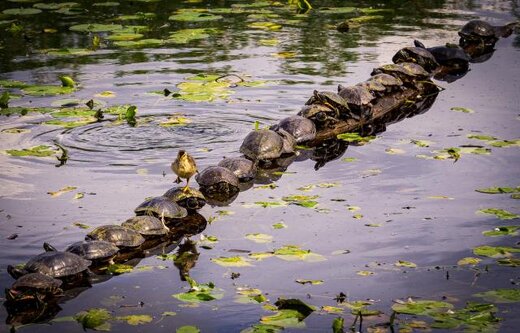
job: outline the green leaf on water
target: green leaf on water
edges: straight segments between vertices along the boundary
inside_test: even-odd
[[[10,15],[22,16],[27,15],[33,15],[38,14],[42,12],[42,10],[35,8],[13,8],[9,9],[6,9],[2,11],[3,14]]]
[[[457,265],[461,266],[466,265],[475,265],[479,264],[482,260],[482,259],[474,257],[466,257],[462,259],[460,259],[457,263]]]
[[[143,324],[149,323],[153,320],[152,316],[148,315],[126,315],[128,316],[123,316],[115,317],[116,320],[125,321],[130,325],[135,326]]]
[[[393,264],[398,267],[416,268],[418,266],[414,263],[409,261],[399,260],[395,263]]]
[[[492,290],[485,292],[474,294],[473,296],[479,297],[484,299],[487,301],[495,303],[513,303],[520,302],[520,289],[495,289],[497,290]]]
[[[200,22],[213,21],[219,20],[223,18],[223,16],[219,15],[215,15],[208,13],[203,13],[195,11],[191,11],[185,10],[187,11],[178,11],[178,13],[171,16],[167,19],[175,21],[196,22]]]
[[[28,86],[30,85],[26,83],[21,81],[11,80],[0,80],[0,86],[4,88],[18,88],[20,89]]]
[[[69,28],[69,30],[76,32],[85,32],[90,33],[105,32],[109,32],[123,28],[123,26],[118,24],[104,24],[92,23],[88,23],[86,24],[82,24],[74,25]]]
[[[176,333],[199,333],[201,332],[199,328],[195,326],[189,325],[185,325],[176,329]]]
[[[516,258],[504,258],[502,259],[498,259],[497,262],[499,265],[513,267],[519,267],[520,265],[520,259]]]
[[[342,317],[338,317],[333,320],[332,327],[333,333],[344,333],[344,328],[343,330],[344,324],[344,320]]]
[[[177,314],[176,312],[170,311],[166,311],[162,313],[161,316],[166,317],[172,316],[176,316]]]
[[[337,135],[337,139],[340,139],[349,142],[357,143],[362,144],[367,143],[376,138],[375,136],[366,136],[364,137],[357,133],[345,133]]]
[[[9,92],[5,91],[0,97],[0,108],[4,109],[7,108],[8,108],[8,104],[9,102],[10,96]]]
[[[175,116],[172,116],[167,119],[167,120],[160,123],[159,122],[159,126],[165,127],[180,126],[184,126],[189,124],[192,122],[191,119],[181,116],[177,116],[179,115]]]
[[[462,107],[454,107],[450,108],[450,110],[464,113],[474,113],[474,110],[468,108]]]
[[[324,281],[322,280],[318,280],[300,279],[296,279],[295,282],[296,282],[303,285],[307,284],[316,285],[323,284]]]
[[[242,333],[278,333],[283,331],[283,328],[278,326],[263,324],[259,323],[261,324],[256,324],[252,326],[241,331],[239,332]]]
[[[65,76],[67,75],[63,76],[60,76],[59,79],[61,80],[62,86],[63,87],[74,88],[76,85],[75,81],[69,76]]]
[[[125,113],[125,115],[124,117],[128,124],[133,127],[134,126],[135,126],[137,122],[136,119],[137,107],[133,105],[128,107]]]
[[[255,29],[258,29],[272,31],[276,31],[282,29],[282,25],[274,22],[266,21],[256,21],[258,22],[253,22],[248,24],[248,27]]]
[[[267,234],[259,233],[249,233],[251,234],[246,234],[246,238],[257,243],[268,243],[272,242],[273,238],[273,236]]]
[[[473,253],[476,255],[495,258],[502,258],[511,257],[513,252],[514,253],[518,253],[520,252],[520,248],[518,248],[499,246],[494,247],[492,246],[481,246],[473,248]]]
[[[511,140],[503,140],[493,141],[488,144],[492,146],[495,147],[502,148],[515,147],[519,147],[520,145],[520,139],[515,139]]]
[[[11,115],[17,114],[22,116],[26,115],[30,113],[42,113],[40,114],[48,113],[53,111],[55,110],[51,108],[41,107],[34,107],[36,108],[28,107],[7,107],[9,108],[4,108],[0,109],[0,115],[10,116]]]
[[[144,37],[144,35],[143,34],[135,33],[114,33],[107,37],[107,40],[114,41],[131,41],[140,39]]]
[[[221,266],[226,267],[244,267],[253,266],[247,260],[240,256],[234,256],[230,257],[224,257],[212,258],[209,260]]]
[[[111,274],[117,275],[120,274],[132,272],[134,268],[133,266],[125,264],[112,264],[108,266],[106,271]]]
[[[31,85],[21,89],[25,94],[33,96],[51,96],[64,94],[68,94],[72,93],[75,89],[71,87],[58,86],[48,85]]]
[[[478,189],[474,190],[481,193],[492,194],[509,193],[513,193],[520,192],[520,186],[516,186],[518,187],[492,187],[486,188]]]
[[[520,199],[520,193],[514,193],[516,194],[511,194],[510,198],[511,197],[513,199]]]
[[[40,157],[44,157],[53,156],[56,152],[50,146],[44,145],[40,145],[29,148],[21,149],[22,150],[10,149],[12,150],[7,150],[6,153],[12,156],[23,157],[27,156]]]
[[[321,310],[322,310],[330,314],[341,314],[344,312],[344,308],[342,308],[334,306],[322,306]]]
[[[375,273],[371,271],[363,270],[359,271],[357,271],[356,274],[362,276],[370,276],[375,275]]]
[[[191,29],[184,29],[176,31],[170,34],[169,39],[168,37],[167,42],[171,42],[177,44],[185,44],[195,40],[206,39],[208,38],[219,31],[215,29],[201,28],[193,28]]]
[[[497,138],[492,136],[487,135],[477,134],[472,133],[467,135],[467,138],[472,139],[474,139],[484,141],[490,141],[497,140]]]
[[[124,40],[116,41],[114,42],[114,46],[124,48],[139,48],[156,47],[160,46],[164,44],[164,41],[160,39],[143,39],[139,40]]]
[[[321,255],[314,253],[309,250],[303,250],[299,247],[295,245],[287,245],[282,247],[275,250],[274,253],[275,256],[281,259],[289,261],[300,261],[298,260],[309,262],[315,262],[324,261],[327,259]]]
[[[306,317],[297,310],[289,309],[282,309],[284,310],[279,310],[276,314],[268,316],[263,316],[260,321],[262,324],[266,324],[286,328],[304,328],[306,324],[302,321]]]
[[[198,284],[191,280],[190,282],[191,288],[188,292],[175,294],[171,296],[183,302],[193,303],[197,303],[210,301],[220,299],[224,296],[224,292],[221,288],[216,288],[214,284],[210,282],[206,284]]]
[[[492,208],[488,208],[486,209],[482,209],[477,211],[477,212],[487,214],[494,215],[498,218],[502,220],[506,220],[515,219],[520,217],[520,215],[512,213],[508,211],[502,209]]]
[[[271,226],[275,229],[282,229],[287,228],[287,225],[283,222],[278,222],[274,224]]]
[[[317,204],[318,206],[318,202],[313,199],[319,198],[318,194],[313,196],[301,195],[291,195],[289,196],[282,197],[282,200],[288,203],[297,205],[308,208],[314,208]]]
[[[235,298],[235,302],[243,304],[252,303],[259,304],[257,303],[262,303],[267,301],[267,298],[262,294],[261,290],[254,288],[244,288],[241,287],[237,288],[237,297]]]
[[[258,261],[262,260],[266,258],[273,257],[275,253],[271,252],[253,252],[255,253],[251,253],[247,256],[251,259],[257,260]]]
[[[254,204],[262,206],[263,208],[272,207],[281,207],[286,206],[288,205],[284,202],[270,201],[257,201],[259,202],[255,202]]]
[[[488,230],[481,233],[485,236],[491,237],[502,236],[514,236],[519,235],[517,231],[520,227],[520,226],[497,226],[492,230]]]
[[[419,140],[411,139],[410,142],[420,147],[429,147],[432,143],[431,141],[423,140]]]
[[[103,308],[93,308],[86,311],[82,311],[76,314],[74,318],[77,322],[81,324],[84,329],[91,329],[101,331],[109,331],[111,326],[108,322],[113,317],[108,310]]]
[[[414,315],[431,315],[445,312],[453,308],[452,304],[446,302],[430,300],[419,300],[415,301],[410,298],[407,302],[395,304],[392,306],[392,310],[398,313]]]
[[[345,157],[347,158],[342,158],[341,161],[345,162],[349,162],[349,163],[353,162],[357,162],[358,160],[357,158],[353,157]]]
[[[72,222],[72,225],[78,227],[82,229],[87,229],[92,228],[89,225],[78,222],[74,222],[73,224]]]

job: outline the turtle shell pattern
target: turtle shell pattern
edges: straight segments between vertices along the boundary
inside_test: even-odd
[[[280,157],[284,149],[284,141],[282,137],[272,130],[263,129],[261,130],[255,130],[250,132],[245,138],[240,148],[240,152],[248,158],[252,160],[265,160],[274,159]]]
[[[163,196],[154,197],[141,203],[134,211],[137,215],[152,215],[158,218],[179,219],[187,216],[187,210],[168,198]]]
[[[272,126],[271,130],[278,131],[279,129],[283,129],[294,137],[297,143],[301,143],[307,141],[313,140],[316,136],[316,126],[312,121],[305,117],[298,115],[292,115],[294,116],[287,117],[283,119],[276,125]]]
[[[189,210],[197,210],[201,208],[206,204],[206,200],[203,194],[199,190],[189,187],[185,192],[182,187],[174,187],[165,192],[163,196],[175,202],[179,205]]]
[[[24,268],[26,271],[34,273],[39,273],[58,278],[69,276],[85,271],[91,265],[91,261],[84,259],[77,255],[69,252],[54,251],[50,252],[44,252],[30,259],[26,264]]]
[[[246,182],[252,179],[256,176],[257,169],[254,163],[250,160],[246,158],[242,157],[233,157],[229,158],[225,158],[221,160],[218,164],[218,166],[226,168],[233,172],[241,182]]]
[[[78,255],[85,259],[90,260],[102,260],[110,258],[117,254],[119,250],[117,246],[110,242],[99,240],[93,240],[89,241],[82,241],[76,242],[67,247],[65,251],[73,253]]]
[[[170,230],[166,229],[162,221],[157,218],[157,217],[149,215],[142,215],[133,217],[120,224],[124,227],[135,230],[139,233],[144,236],[160,236],[167,235]]]
[[[122,226],[116,225],[105,225],[96,228],[92,231],[86,236],[86,240],[92,239],[95,240],[101,240],[105,241],[110,242],[119,247],[137,247],[144,243],[145,240],[142,235],[134,230]]]

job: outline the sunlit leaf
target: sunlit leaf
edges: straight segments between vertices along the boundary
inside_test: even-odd
[[[208,13],[203,13],[195,11],[183,11],[176,14],[172,15],[167,19],[177,21],[198,22],[213,21],[222,19],[224,17],[220,15],[216,15]]]
[[[433,142],[425,140],[419,140],[411,139],[410,142],[420,147],[429,147]]]
[[[249,233],[251,234],[246,234],[246,238],[257,243],[267,243],[272,242],[273,238],[273,236],[261,233]]]
[[[72,225],[78,227],[82,229],[87,229],[92,228],[88,225],[80,222],[75,222],[73,223],[72,224]]]
[[[399,304],[395,304],[392,306],[392,310],[398,313],[408,314],[413,315],[430,315],[444,312],[453,308],[452,304],[446,302],[430,300],[413,300],[409,299],[406,303]]]
[[[133,266],[125,264],[119,264],[115,263],[117,264],[112,264],[107,267],[107,271],[108,273],[117,275],[120,274],[132,272],[134,268]]]
[[[464,113],[474,113],[474,110],[468,108],[462,107],[451,107],[450,110]]]
[[[332,314],[340,314],[344,312],[344,308],[337,307],[333,306],[322,306],[322,308],[321,309],[326,312]]]
[[[244,304],[251,303],[262,303],[267,301],[267,299],[262,293],[259,289],[253,288],[244,288],[241,287],[237,288],[237,296],[235,299],[236,302]]]
[[[490,141],[497,140],[497,138],[492,136],[479,134],[468,134],[466,138],[473,139],[484,141]]]
[[[239,332],[242,333],[278,333],[283,331],[283,328],[278,326],[263,324],[259,323],[261,324],[256,324],[252,326],[241,331]]]
[[[199,284],[193,285],[190,291],[183,293],[175,294],[171,296],[183,302],[194,303],[205,302],[220,299],[224,296],[224,292],[221,288],[216,288],[213,283],[209,283],[205,284]]]
[[[275,314],[270,316],[265,316],[261,318],[260,323],[265,324],[288,328],[292,327],[297,328],[304,328],[305,324],[303,321],[304,317],[299,311],[290,309],[286,309],[280,310]]]
[[[482,234],[485,236],[493,237],[500,236],[513,236],[518,235],[517,231],[520,227],[520,226],[499,226],[497,227],[496,227],[492,230],[484,231]]]
[[[116,320],[125,321],[130,325],[135,326],[143,324],[149,323],[153,320],[152,316],[148,315],[129,315],[125,316],[120,316],[115,318]]]
[[[500,246],[492,247],[494,246],[481,246],[473,248],[473,253],[476,255],[495,258],[504,258],[512,256],[512,253],[518,253],[520,252],[520,248],[516,248]]]
[[[6,153],[12,156],[23,157],[27,156],[40,157],[45,157],[52,156],[57,152],[50,147],[51,146],[43,145],[38,145],[40,146],[36,146],[19,150],[14,149],[8,150],[7,149]]]
[[[342,158],[341,161],[345,162],[349,162],[349,163],[358,161],[358,159],[353,157],[345,157],[347,158]]]
[[[107,322],[113,317],[108,310],[103,308],[93,308],[86,311],[82,311],[78,313],[74,316],[74,319],[83,326],[84,329],[91,329],[101,331],[110,331],[110,323]]]
[[[283,222],[278,222],[274,224],[271,226],[275,229],[282,229],[287,228],[287,225]]]
[[[199,328],[195,326],[188,325],[184,325],[176,329],[176,333],[199,333],[201,332]]]
[[[314,253],[309,250],[303,250],[299,247],[294,245],[287,245],[282,247],[275,250],[274,253],[275,256],[281,259],[289,261],[295,261],[300,260],[310,262],[317,262],[326,260],[326,258],[321,255]]]
[[[178,44],[185,44],[195,40],[205,39],[211,36],[211,34],[214,34],[219,31],[215,29],[199,28],[195,28],[191,29],[184,29],[176,31],[170,34],[168,42],[172,42]]]
[[[474,257],[466,257],[462,259],[460,259],[457,263],[457,265],[461,266],[466,265],[475,265],[479,264],[482,260],[482,259]]]
[[[375,274],[375,273],[371,271],[361,270],[362,271],[357,271],[356,274],[362,276],[370,276]]]
[[[273,207],[280,207],[287,206],[287,203],[283,202],[273,201],[259,201],[254,204],[257,205],[264,207],[262,208]]]
[[[245,267],[252,266],[251,264],[242,257],[240,256],[234,256],[230,257],[225,257],[211,258],[210,260],[215,263],[221,266],[228,267]]]
[[[26,94],[34,96],[50,96],[64,94],[68,94],[72,93],[75,89],[71,87],[58,86],[48,85],[33,85],[25,87],[21,90]]]
[[[487,301],[495,303],[511,303],[520,302],[520,289],[495,289],[497,290],[492,290],[485,292],[475,294],[474,296],[483,298]]]
[[[60,76],[59,78],[61,81],[63,87],[74,88],[76,85],[75,81],[69,76],[63,75],[65,76]]]
[[[520,147],[520,139],[516,139],[512,140],[502,140],[489,142],[489,145],[500,148],[516,147]]]
[[[513,267],[519,267],[520,265],[520,259],[516,258],[504,258],[502,259],[498,259],[497,262],[499,265]]]
[[[319,197],[318,195],[311,196],[301,195],[289,195],[291,196],[286,196],[282,197],[282,200],[291,204],[293,204],[308,208],[313,208],[319,203],[313,199],[315,199]]]
[[[322,280],[318,280],[300,279],[296,279],[295,282],[305,285],[306,284],[316,285],[323,284],[324,281]]]
[[[508,211],[502,209],[492,208],[488,208],[486,209],[482,209],[477,211],[477,212],[487,214],[494,215],[498,218],[502,220],[506,220],[515,219],[520,217],[520,215],[512,213]]]
[[[406,153],[405,150],[400,149],[396,148],[388,148],[384,151],[387,153],[393,155],[397,155]]]
[[[475,191],[477,192],[489,194],[511,193],[513,193],[520,192],[520,186],[516,186],[518,187],[493,187],[477,189]]]
[[[398,267],[416,268],[418,266],[415,263],[407,261],[401,260],[399,260],[395,263],[393,264]]]
[[[375,139],[375,136],[362,136],[358,133],[345,133],[337,135],[337,139],[340,139],[349,142],[363,144]]]
[[[344,328],[343,330],[344,324],[344,320],[342,317],[338,317],[334,319],[332,325],[332,329],[333,333],[344,333]]]
[[[15,15],[19,16],[32,15],[38,14],[42,12],[42,10],[35,8],[13,8],[9,9],[6,9],[2,11],[3,14],[10,15]]]
[[[74,25],[69,28],[69,30],[76,32],[87,32],[91,33],[104,32],[108,32],[113,31],[118,29],[122,29],[122,25],[116,24],[104,24],[92,23],[88,23],[86,24],[82,24]]]
[[[160,123],[159,126],[165,127],[180,126],[184,126],[191,123],[192,122],[191,119],[181,116],[171,116],[167,120]]]

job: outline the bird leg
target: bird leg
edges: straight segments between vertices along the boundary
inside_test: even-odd
[[[184,186],[182,190],[184,193],[189,192],[189,181],[191,177],[189,177],[188,176],[187,181],[185,188]]]
[[[181,179],[182,178],[178,177],[173,181],[178,184],[181,183]]]

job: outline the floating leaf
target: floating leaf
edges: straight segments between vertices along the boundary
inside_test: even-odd
[[[294,245],[287,245],[275,250],[274,253],[275,256],[281,259],[289,261],[293,261],[300,260],[310,262],[317,262],[326,260],[326,258],[319,254],[313,253],[309,250],[303,250],[299,247]]]
[[[399,260],[395,263],[393,264],[398,267],[416,268],[418,266],[415,263],[407,261],[401,260]]]
[[[50,146],[44,145],[38,145],[40,146],[36,146],[19,150],[11,149],[13,150],[7,150],[6,153],[12,156],[23,157],[27,156],[42,157],[46,157],[51,156],[55,154],[55,152]]]
[[[375,274],[374,272],[363,270],[359,271],[357,271],[356,274],[362,276],[370,276]]]
[[[279,24],[274,22],[264,21],[261,21],[257,22],[253,22],[247,25],[251,28],[256,29],[268,30],[272,31],[276,31],[282,29],[282,25]]]
[[[475,294],[474,296],[483,298],[487,301],[495,303],[511,303],[520,302],[520,289],[498,289],[492,290],[486,292],[480,293]]]
[[[60,76],[59,78],[61,81],[63,87],[74,88],[76,85],[75,81],[69,76]]]
[[[342,158],[341,161],[345,162],[349,162],[349,163],[358,161],[358,159],[353,157],[345,157],[347,158]]]
[[[458,112],[467,113],[474,113],[474,110],[468,108],[462,107],[453,107],[451,108],[450,109],[450,110]]]
[[[256,324],[252,326],[241,331],[239,332],[242,333],[277,333],[282,332],[283,328],[278,326],[271,325],[265,324]]]
[[[468,133],[467,138],[471,139],[475,139],[483,141],[490,141],[497,140],[497,138],[492,136],[487,135],[475,134],[469,134]]]
[[[71,87],[58,86],[48,85],[33,85],[23,88],[22,90],[24,93],[33,96],[51,96],[55,95],[68,94],[72,93],[75,89]]]
[[[87,229],[92,228],[89,225],[78,222],[74,222],[73,224],[72,222],[72,225],[78,227],[82,229]]]
[[[516,253],[520,252],[520,248],[516,248],[499,246],[495,247],[491,246],[480,246],[473,249],[473,253],[476,255],[489,257],[496,258],[503,258],[512,256],[512,253]]]
[[[250,253],[249,256],[250,259],[258,260],[262,260],[266,258],[268,258],[274,256],[274,253],[272,252],[258,252],[256,253]]]
[[[235,300],[236,302],[244,304],[251,303],[262,303],[267,301],[267,299],[262,293],[259,289],[253,288],[237,288],[237,292],[238,296]]]
[[[120,316],[115,318],[116,320],[125,321],[129,324],[133,326],[135,326],[148,323],[152,321],[153,320],[152,316],[148,315],[128,315],[126,316]]]
[[[176,316],[177,314],[176,312],[170,311],[166,311],[164,312],[160,315],[166,317],[171,316]]]
[[[2,11],[3,14],[10,15],[24,16],[25,15],[33,15],[38,14],[42,12],[42,10],[35,8],[13,8],[9,9],[6,9]]]
[[[28,133],[32,130],[29,129],[17,128],[8,128],[0,130],[2,131],[0,132],[4,133],[13,134],[19,134]]]
[[[404,150],[396,148],[388,148],[384,151],[387,153],[393,155],[404,154],[405,152]]]
[[[124,48],[141,48],[152,47],[156,47],[160,46],[164,44],[164,41],[159,39],[143,39],[141,40],[124,40],[116,41],[114,42],[114,46]]]
[[[457,263],[457,265],[461,266],[466,265],[475,265],[479,264],[482,260],[482,259],[474,257],[466,257],[462,259],[460,259]]]
[[[406,303],[398,304],[394,304],[391,309],[397,313],[400,313],[414,315],[430,315],[444,312],[453,308],[452,304],[446,302],[430,300],[419,300],[415,301],[410,298]]]
[[[134,268],[133,266],[125,264],[112,264],[107,267],[107,271],[108,273],[117,275],[120,274],[132,272]]]
[[[332,327],[333,333],[344,333],[344,328],[343,330],[344,324],[344,320],[342,317],[338,317],[333,320]]]
[[[267,243],[272,242],[273,236],[267,234],[259,233],[249,233],[251,234],[246,234],[246,238],[257,243]]]
[[[201,332],[200,329],[195,326],[188,325],[184,325],[176,329],[176,333],[199,333]]]
[[[519,218],[520,216],[520,215],[512,213],[508,211],[502,209],[492,208],[486,208],[488,209],[483,209],[476,211],[478,212],[486,214],[494,215],[498,218],[502,220],[506,220]]]
[[[252,266],[251,264],[242,257],[240,256],[235,256],[231,257],[227,257],[211,258],[210,260],[215,263],[221,266],[228,267],[245,267]]]
[[[115,33],[107,37],[108,40],[113,41],[132,41],[140,39],[144,37],[144,35],[143,34],[135,33]]]
[[[515,193],[517,194],[511,194],[511,196],[509,196],[513,199],[520,199],[520,193]]]
[[[184,126],[191,123],[192,122],[191,119],[181,116],[171,116],[165,121],[160,123],[159,126],[165,127],[180,126]]]
[[[497,262],[499,265],[513,267],[519,267],[520,265],[520,259],[514,258],[504,258],[502,259],[498,259]]]
[[[197,284],[191,280],[190,283],[192,286],[191,290],[187,292],[172,295],[172,297],[184,302],[192,303],[196,303],[210,301],[220,299],[224,296],[224,291],[221,289],[215,287],[213,283],[203,284]]]
[[[211,36],[211,35],[219,31],[215,29],[197,28],[192,29],[184,29],[176,31],[170,34],[168,42],[172,42],[178,44],[185,44],[195,40],[205,39]]]
[[[74,186],[67,186],[57,191],[52,192],[52,191],[47,192],[47,194],[51,195],[52,197],[56,197],[60,196],[65,193],[70,192],[78,188]]]
[[[512,140],[505,140],[493,141],[488,144],[494,147],[504,148],[513,147],[519,147],[520,145],[520,139],[516,139]]]
[[[410,142],[420,147],[429,147],[432,143],[431,141],[423,140],[419,140],[411,139]]]
[[[257,205],[259,205],[265,208],[270,207],[281,207],[286,206],[288,205],[284,202],[270,201],[259,201],[254,203]]]
[[[172,15],[167,19],[177,21],[198,22],[213,21],[222,19],[224,17],[220,15],[215,15],[208,13],[203,13],[195,11],[182,11],[177,14],[173,15]]]
[[[323,284],[324,281],[322,280],[318,280],[300,279],[296,279],[295,282],[305,285],[306,284],[316,285]]]
[[[453,200],[453,198],[451,197],[440,195],[436,196],[428,196],[429,199],[440,199]]]
[[[270,39],[262,39],[258,40],[258,42],[260,45],[267,46],[276,46],[281,42],[278,39],[274,38]]]
[[[520,192],[520,186],[516,187],[493,187],[477,189],[475,191],[477,192],[489,194],[511,193],[513,193]]]
[[[286,309],[280,310],[275,314],[270,316],[265,316],[261,318],[260,323],[265,324],[288,328],[292,327],[297,328],[304,328],[305,326],[303,319],[305,318],[299,311],[290,309]]]
[[[290,195],[292,196],[288,196],[282,197],[282,200],[291,204],[293,204],[308,208],[313,208],[319,203],[313,199],[315,199],[319,197],[318,195],[311,196],[301,195]]]
[[[109,32],[123,28],[123,26],[118,24],[105,24],[90,23],[86,24],[81,24],[75,25],[70,27],[69,30],[76,32],[86,32],[90,33],[105,32]]]
[[[520,227],[520,226],[499,226],[492,229],[494,230],[484,231],[482,234],[485,236],[493,237],[500,236],[511,236],[518,235],[517,231]]]
[[[278,222],[274,224],[271,226],[275,229],[282,229],[287,228],[287,225],[283,222]]]
[[[107,321],[113,318],[110,313],[107,309],[101,308],[93,308],[86,311],[82,311],[76,314],[74,318],[77,322],[81,324],[84,329],[91,329],[101,331],[110,331],[110,323]]]
[[[112,91],[103,91],[101,92],[96,94],[93,96],[100,98],[112,98],[116,96],[116,93]]]
[[[344,308],[337,307],[333,306],[322,306],[322,310],[328,313],[335,314],[339,314],[343,313],[344,309]]]
[[[367,136],[363,137],[358,133],[345,133],[337,135],[337,139],[340,139],[349,142],[364,144],[370,142],[370,141],[375,139],[375,136]]]

